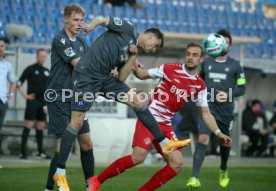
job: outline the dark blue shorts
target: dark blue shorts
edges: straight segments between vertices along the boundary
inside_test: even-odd
[[[68,126],[70,121],[71,113],[71,103],[69,102],[50,102],[52,103],[47,103],[49,119],[48,133],[51,134],[55,134],[57,138],[60,138],[62,136],[63,132]],[[79,135],[82,134],[90,132],[90,128],[87,120],[84,120],[83,126],[82,127],[79,132]]]
[[[120,98],[121,98],[131,89],[125,83],[119,80],[115,77],[111,75],[106,77],[106,79],[97,79],[80,73],[74,70],[73,75],[73,82],[74,86],[73,89],[72,110],[75,111],[81,111],[85,112],[89,110],[91,107],[93,103],[98,96],[102,96],[108,99],[111,99],[120,102]]]

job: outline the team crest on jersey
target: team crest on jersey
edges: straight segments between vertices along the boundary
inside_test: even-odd
[[[148,137],[144,139],[144,143],[147,145],[151,144],[151,139]]]
[[[75,53],[72,48],[73,47],[70,47],[65,50],[64,51],[67,56],[71,57],[75,55]]]
[[[230,70],[230,68],[228,66],[226,69],[225,67],[225,72],[229,72]]]
[[[211,70],[212,68],[212,66],[210,66],[209,65],[208,70]]]
[[[44,71],[44,75],[47,76],[49,76],[49,72],[48,71]]]
[[[84,49],[81,45],[80,50],[82,53],[84,50]]]
[[[122,19],[115,17],[114,20],[115,25],[120,26],[122,26]]]
[[[39,71],[37,69],[35,72],[36,75],[39,75]]]

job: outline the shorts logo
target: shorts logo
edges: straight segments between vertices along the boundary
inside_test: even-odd
[[[144,139],[144,143],[147,145],[151,144],[151,139],[148,137]]]
[[[73,47],[70,47],[65,50],[64,51],[67,56],[71,57],[75,55],[75,53],[72,48]]]
[[[83,106],[84,104],[83,100],[79,101],[78,104],[79,106]]]

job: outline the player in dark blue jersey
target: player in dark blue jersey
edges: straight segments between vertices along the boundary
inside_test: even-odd
[[[85,112],[89,110],[98,94],[131,106],[135,110],[137,115],[140,120],[149,130],[160,144],[164,153],[168,154],[179,147],[186,146],[187,142],[183,141],[174,141],[166,139],[161,131],[157,123],[148,109],[146,103],[142,103],[135,91],[127,86],[124,82],[128,76],[136,62],[137,50],[138,46],[146,53],[154,53],[156,49],[163,46],[163,35],[159,29],[153,28],[149,29],[142,33],[138,34],[133,26],[130,22],[118,18],[108,17],[105,18],[97,17],[88,24],[83,26],[86,33],[90,32],[99,25],[105,26],[108,30],[101,35],[81,58],[74,70],[74,88],[72,106],[71,122],[62,135],[61,150],[58,165],[57,176],[61,178],[62,174],[58,172],[64,172],[66,161],[69,155],[72,144],[82,125],[85,116]],[[114,77],[111,72],[114,68],[118,68],[118,77]],[[67,182],[65,176],[63,176],[64,187],[68,188]],[[89,187],[89,191],[93,189]]]
[[[219,128],[224,134],[229,135],[232,128],[234,116],[234,98],[241,96],[245,93],[245,86],[246,82],[243,70],[239,62],[228,56],[229,51],[232,43],[232,38],[229,32],[224,29],[220,29],[217,33],[223,36],[227,42],[228,50],[220,56],[215,58],[211,57],[206,59],[205,60],[202,66],[201,75],[207,87],[208,94],[213,96],[217,99],[208,102],[209,106],[211,112],[215,118]],[[200,170],[204,160],[207,147],[209,142],[209,138],[211,133],[209,129],[203,125],[200,119],[198,131],[199,135],[198,136],[196,150],[193,157],[193,168],[192,177],[188,180],[187,187],[192,189],[197,188],[201,186],[199,179]],[[221,158],[220,171],[219,183],[221,187],[227,187],[229,183],[229,175],[227,169],[227,163],[231,147],[227,147],[220,145],[220,154]]]
[[[72,89],[72,74],[74,66],[77,64],[80,58],[87,50],[88,46],[84,40],[77,35],[80,31],[82,27],[85,14],[84,9],[80,6],[76,4],[69,4],[64,9],[64,21],[65,25],[63,30],[55,36],[52,42],[51,53],[51,67],[47,90],[44,95],[47,102],[49,117],[49,132],[56,134],[57,141],[56,152],[51,162],[48,175],[48,180],[46,186],[46,191],[53,190],[54,184],[53,177],[57,167],[57,161],[60,154],[60,145],[62,133],[69,124],[71,112],[71,98],[63,99],[62,93]],[[81,162],[84,175],[86,180],[94,175],[94,159],[91,140],[89,131],[89,125],[86,119],[84,122],[78,133],[77,139],[80,145]],[[60,190],[64,189],[60,185],[60,179],[56,178],[55,179]]]

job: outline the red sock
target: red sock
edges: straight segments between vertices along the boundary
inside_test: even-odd
[[[173,169],[168,165],[166,166],[160,170],[154,175],[152,177],[148,182],[138,189],[138,191],[151,191],[156,189],[157,188],[161,187],[163,185],[172,178],[177,175],[177,174],[174,169]]]
[[[131,155],[128,155],[118,159],[115,161],[102,172],[97,176],[98,179],[100,183],[102,183],[109,178],[111,178],[120,174],[124,172],[125,170],[134,166]]]

